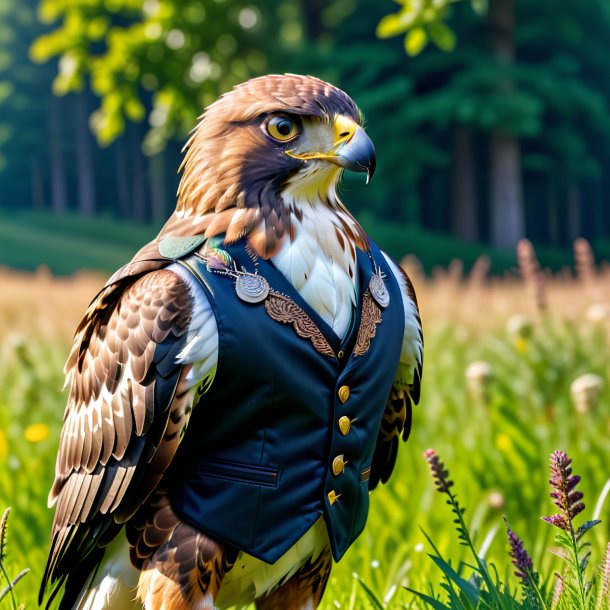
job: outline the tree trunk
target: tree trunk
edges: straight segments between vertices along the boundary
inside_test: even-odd
[[[139,222],[146,222],[145,177],[143,165],[143,155],[138,134],[134,128],[129,130],[130,156],[132,161],[131,165],[132,179],[132,211],[133,219]]]
[[[120,218],[124,219],[128,219],[130,215],[130,205],[129,184],[127,167],[126,140],[125,136],[123,136],[115,142],[116,154],[114,155],[115,161],[115,171],[117,187],[117,210]]]
[[[466,125],[457,125],[454,135],[454,143],[452,189],[453,196],[452,209],[452,234],[468,242],[475,242],[478,238],[476,180],[471,138],[471,128]]]
[[[91,135],[88,125],[88,120],[85,99],[83,95],[78,95],[75,100],[76,106],[76,135],[78,198],[78,209],[83,215],[92,216],[96,213],[95,183],[95,178],[93,162]]]
[[[491,232],[493,245],[501,247],[515,247],[517,243],[525,234],[524,225],[524,214],[522,200],[522,191],[520,171],[520,153],[519,142],[515,137],[493,132],[490,138],[490,145],[491,217],[492,221]]]
[[[582,237],[581,214],[581,193],[578,184],[575,183],[570,186],[568,193],[568,224],[567,229],[569,242],[571,243],[578,238]]]
[[[154,223],[159,224],[165,221],[167,215],[166,194],[166,187],[164,159],[162,152],[148,158],[149,166],[150,189],[152,209],[152,219]]]
[[[322,11],[326,8],[327,4],[326,0],[301,0],[301,6],[306,37],[309,41],[315,41],[324,30],[321,19]]]
[[[43,210],[45,206],[44,187],[44,179],[39,160],[34,157],[31,164],[31,179],[32,199],[35,209]]]
[[[67,193],[65,167],[61,142],[61,114],[59,110],[60,99],[53,97],[50,103],[49,117],[50,155],[51,199],[51,208],[54,213],[65,213],[67,209]]]
[[[514,135],[503,132],[501,128],[497,128],[490,136],[490,171],[491,237],[493,245],[504,247],[515,247],[519,239],[523,237],[525,232],[525,223],[522,197],[521,160],[519,141]],[[514,34],[515,30],[515,0],[491,0],[489,14],[492,53],[498,63],[508,65],[514,64],[515,50]],[[499,82],[498,89],[509,95],[514,84],[507,78]]]

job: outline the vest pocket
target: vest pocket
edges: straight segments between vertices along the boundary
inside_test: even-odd
[[[237,462],[212,458],[205,458],[199,461],[198,474],[233,481],[255,484],[267,487],[277,487],[279,476],[279,469],[275,468],[246,463]]]

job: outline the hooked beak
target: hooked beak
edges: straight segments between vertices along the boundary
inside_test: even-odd
[[[342,115],[336,115],[334,122],[334,142],[330,152],[313,152],[297,153],[293,151],[286,151],[287,155],[304,160],[318,159],[327,161],[342,168],[358,172],[363,172],[367,174],[366,184],[368,185],[373,176],[376,166],[376,155],[374,145],[363,129],[354,121],[350,118]]]
[[[327,159],[330,161],[346,169],[358,172],[367,172],[366,184],[368,185],[374,174],[376,167],[376,155],[374,146],[371,140],[360,126],[356,126],[354,134],[338,149],[336,157]]]

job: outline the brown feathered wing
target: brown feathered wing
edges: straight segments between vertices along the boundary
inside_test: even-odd
[[[410,433],[412,421],[412,406],[419,403],[423,368],[423,360],[419,360],[413,375],[413,381],[409,386],[402,388],[395,387],[391,390],[382,419],[372,463],[369,481],[369,489],[374,489],[378,484],[387,482],[395,466],[400,438],[406,441]],[[417,312],[417,301],[412,282],[402,267],[396,263],[396,267],[400,273],[409,298],[414,303]],[[423,348],[423,335],[421,329],[421,321],[417,313],[417,321],[419,328],[419,338]]]
[[[53,595],[65,584],[61,608],[70,608],[103,555],[102,547],[115,537],[122,526],[154,490],[172,459],[188,421],[193,401],[193,391],[188,389],[184,379],[190,367],[177,363],[177,356],[184,345],[191,315],[192,303],[187,287],[177,275],[161,268],[161,262],[144,264],[147,274],[134,276],[130,270],[117,275],[95,299],[78,329],[66,369],[70,389],[56,465],[56,478],[48,500],[56,506],[50,553],[40,592],[41,600],[47,585],[55,583]]]

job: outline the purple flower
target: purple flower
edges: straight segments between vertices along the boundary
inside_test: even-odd
[[[434,449],[428,449],[424,452],[424,456],[428,462],[437,490],[442,493],[447,493],[454,484],[449,478],[449,471],[445,467],[444,463],[440,459],[438,455]]]
[[[507,535],[510,548],[510,554],[512,562],[516,569],[514,573],[521,581],[524,587],[530,587],[535,581],[533,562],[529,554],[525,548],[523,542],[519,537],[509,526],[505,517],[505,522],[507,530]]]
[[[547,517],[543,517],[544,521],[567,532],[573,531],[572,522],[575,517],[584,510],[585,506],[582,502],[583,494],[575,489],[581,478],[577,475],[572,475],[571,460],[565,452],[557,450],[550,457],[551,477],[549,481],[552,490],[550,496],[556,506],[560,509],[560,513]]]

